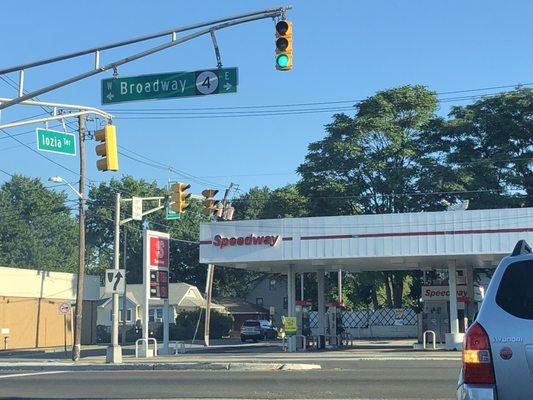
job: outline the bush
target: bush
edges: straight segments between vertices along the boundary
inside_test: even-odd
[[[110,327],[108,327],[104,325],[97,325],[96,333],[96,337],[97,343],[110,343],[111,341]]]
[[[169,332],[170,340],[189,340],[193,338],[198,320],[199,315],[199,311],[186,311],[179,314],[176,319],[176,324],[169,324]],[[215,311],[211,311],[210,338],[214,339],[218,339],[228,335],[233,323],[233,316],[222,314]],[[203,336],[205,319],[205,312],[202,312],[202,317],[198,327],[197,338]],[[162,336],[163,327],[161,326],[158,330]]]
[[[96,333],[97,333],[97,343],[111,343],[111,326],[98,325]],[[135,327],[129,327],[126,332],[126,341],[129,343],[133,343],[138,339],[142,337],[142,331],[140,330],[136,331]],[[122,327],[123,326],[119,325],[119,343],[122,343]]]

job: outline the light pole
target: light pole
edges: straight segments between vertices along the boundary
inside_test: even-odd
[[[76,190],[75,187],[63,178],[58,176],[49,177],[49,181],[55,183],[64,183],[78,196],[79,200],[79,251],[77,283],[76,300],[76,306],[74,326],[74,341],[72,351],[72,360],[75,361],[79,360],[81,351],[81,332],[82,318],[83,296],[83,290],[85,255],[85,199],[82,193],[83,191],[82,182],[80,182],[80,191]]]

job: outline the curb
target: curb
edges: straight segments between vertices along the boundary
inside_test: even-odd
[[[236,371],[305,371],[322,369],[319,364],[296,364],[274,363],[207,363],[203,362],[185,363],[159,363],[113,364],[94,364],[72,363],[0,363],[0,371],[107,371],[112,370],[123,371],[127,370],[180,371],[197,371],[201,370]]]

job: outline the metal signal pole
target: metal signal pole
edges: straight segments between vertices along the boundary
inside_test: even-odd
[[[112,293],[112,344],[107,348],[106,357],[106,363],[122,363],[122,352],[121,347],[118,342],[119,322],[119,293]],[[115,218],[114,225],[115,223],[114,252],[114,268],[116,272],[120,269],[120,256],[119,252],[120,248],[120,208],[121,194],[116,192],[115,203]],[[125,314],[127,310],[123,310],[123,314]]]
[[[78,268],[75,315],[74,334],[74,342],[72,350],[72,361],[79,361],[81,354],[81,341],[82,325],[83,303],[84,273],[85,267],[85,172],[85,115],[78,116],[79,128],[79,139],[80,161],[79,200],[79,249]]]
[[[214,268],[215,268],[214,264],[209,264],[208,267],[206,287],[206,310],[204,332],[204,346],[209,347],[210,324],[212,291],[214,272]]]

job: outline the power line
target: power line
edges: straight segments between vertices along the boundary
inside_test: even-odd
[[[119,151],[119,155],[120,154],[132,160],[151,167],[154,168],[174,173],[179,176],[181,176],[195,181],[199,183],[204,184],[216,186],[221,188],[225,188],[227,186],[209,181],[202,178],[177,169],[171,165],[167,165],[158,161],[156,161],[150,158],[123,146],[119,145],[118,147],[143,159],[147,161],[145,161]]]
[[[6,134],[21,145],[25,147],[36,154],[50,162],[79,177],[79,173],[78,173],[67,167],[63,165],[48,157],[34,149],[25,143],[21,141],[3,129],[0,129],[2,132]]]
[[[365,99],[352,99],[350,100],[342,100],[324,101],[300,103],[268,104],[259,105],[239,106],[215,107],[185,108],[143,108],[142,111],[197,111],[220,110],[234,110],[243,109],[266,108],[279,108],[296,107],[322,105],[345,104],[354,104],[362,101]],[[443,95],[465,93],[500,89],[513,88],[533,85],[533,81],[528,83],[496,86],[473,89],[437,92],[436,96]],[[115,113],[132,112],[139,111],[139,109],[129,108],[116,108],[109,111]],[[480,97],[484,95],[476,95]],[[462,98],[467,98],[463,96]]]
[[[190,113],[166,112],[152,112],[148,111],[115,113],[119,115],[121,114],[125,116],[118,116],[114,119],[125,120],[169,120],[192,119],[205,119],[259,117],[283,116],[316,114],[325,113],[351,111],[355,107],[338,107],[336,108],[322,108],[306,109],[284,110],[262,110],[216,113]],[[478,99],[488,95],[480,95],[441,99],[438,103],[453,102]]]

